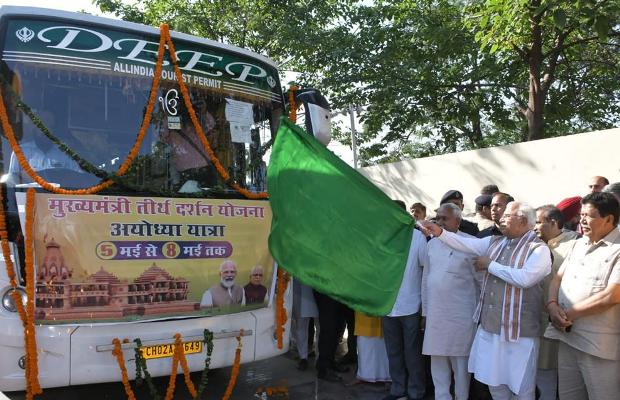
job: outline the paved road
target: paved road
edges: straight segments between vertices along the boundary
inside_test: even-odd
[[[296,362],[290,353],[276,358],[247,364],[241,367],[238,381],[230,399],[248,400],[256,399],[255,394],[257,389],[262,386],[281,387],[287,387],[289,392],[288,399],[295,400],[378,400],[387,394],[385,386],[381,384],[355,384],[354,371],[343,374],[345,379],[343,384],[318,381],[314,369],[309,367],[307,371],[301,372],[296,369]],[[66,388],[46,389],[43,394],[35,399],[54,400],[121,400],[126,399],[122,384],[116,383],[78,386]],[[211,371],[209,375],[209,382],[202,399],[219,400],[224,392],[230,376],[230,368]],[[184,400],[192,399],[185,387],[182,375],[177,375],[175,399]],[[155,380],[159,391],[163,398],[167,384],[167,378],[160,378]],[[145,386],[135,390],[138,400],[151,398]],[[20,400],[25,399],[25,394],[21,392],[5,393],[11,400]],[[200,378],[200,373],[194,373],[192,377],[196,386]]]

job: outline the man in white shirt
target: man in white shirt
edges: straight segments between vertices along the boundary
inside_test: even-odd
[[[383,317],[382,324],[388,358],[390,375],[392,382],[390,393],[384,400],[391,400],[422,399],[425,391],[424,377],[425,373],[421,351],[420,317],[422,266],[426,256],[426,237],[418,230],[414,228],[406,267],[398,294],[392,310],[387,316]]]
[[[422,286],[422,314],[426,319],[423,348],[423,354],[431,356],[431,372],[435,390],[435,400],[453,400],[450,391],[451,382],[454,375],[454,399],[459,400],[468,400],[471,376],[467,369],[469,355],[477,324],[472,319],[479,296],[479,284],[483,273],[477,273],[474,268],[472,255],[453,249],[435,237],[427,244],[428,256],[424,264]],[[445,203],[437,210],[436,221],[444,229],[462,237],[475,238],[458,230],[461,219],[461,209],[452,203]]]
[[[528,205],[513,201],[508,204],[499,224],[499,229],[504,236],[494,236],[477,239],[465,238],[444,230],[434,223],[422,222],[427,231],[454,249],[475,254],[474,265],[478,271],[486,271],[481,290],[481,296],[474,317],[480,323],[471,349],[468,368],[478,380],[488,385],[494,399],[520,399],[535,400],[536,365],[541,327],[539,317],[543,306],[542,279],[551,272],[551,260],[549,248],[531,231],[535,224],[535,211]]]

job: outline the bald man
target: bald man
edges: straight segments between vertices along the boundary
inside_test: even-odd
[[[601,192],[605,186],[609,184],[609,180],[606,178],[602,176],[595,176],[590,179],[590,183],[588,184],[589,192],[592,193],[597,192]]]

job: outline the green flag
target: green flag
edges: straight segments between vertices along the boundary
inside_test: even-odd
[[[268,185],[273,218],[268,247],[278,264],[302,282],[358,311],[377,316],[387,315],[391,311],[400,287],[409,252],[414,226],[413,218],[373,184],[335,155],[313,137],[283,117],[272,151],[268,172]]]

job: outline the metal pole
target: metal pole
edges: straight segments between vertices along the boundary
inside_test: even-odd
[[[353,166],[356,170],[357,168],[357,144],[356,139],[355,116],[355,108],[353,105],[349,105],[349,111],[351,126],[352,151],[353,153]]]

